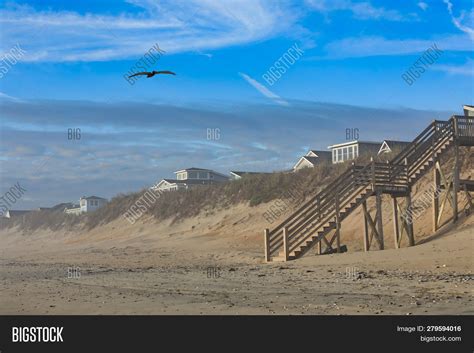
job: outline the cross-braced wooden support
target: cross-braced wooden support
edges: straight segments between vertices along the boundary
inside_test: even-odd
[[[464,210],[466,215],[468,215],[473,212],[474,202],[473,203],[473,198],[470,193],[467,183],[465,183],[462,188],[464,191],[467,203],[466,204]]]
[[[411,203],[411,198],[406,202],[404,207],[397,202],[397,197],[392,196],[392,210],[393,214],[394,236],[395,248],[400,248],[401,241],[405,233],[409,241],[408,242],[409,246],[414,246],[413,220],[409,210],[409,206]]]
[[[375,238],[379,249],[384,250],[383,228],[382,217],[381,194],[376,192],[376,210],[373,218],[368,210],[366,200],[362,204],[364,216],[364,250],[369,252],[372,242],[373,238]]]
[[[433,231],[437,231],[441,225],[441,219],[447,203],[449,202],[453,212],[453,221],[457,221],[457,190],[459,190],[459,171],[455,163],[453,172],[451,176],[445,175],[438,160],[435,164],[434,169],[433,214]]]

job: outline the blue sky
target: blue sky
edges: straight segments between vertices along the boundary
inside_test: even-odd
[[[198,0],[180,1],[137,0],[123,1],[4,1],[0,2],[0,59],[18,44],[25,53],[0,77],[1,151],[1,193],[21,179],[30,189],[17,206],[23,208],[74,200],[83,195],[92,194],[108,197],[144,187],[163,177],[172,177],[172,170],[193,166],[211,167],[225,173],[231,170],[276,170],[291,167],[306,148],[325,148],[328,144],[342,142],[346,128],[358,127],[363,139],[378,140],[385,138],[410,139],[433,118],[445,119],[454,113],[461,113],[461,104],[472,104],[474,93],[474,13],[472,1],[389,1],[313,0],[301,1],[251,0],[229,1]],[[131,86],[123,77],[150,48],[157,44],[166,52],[151,69],[174,70],[178,75],[139,79]],[[401,76],[434,44],[443,52],[411,86]],[[301,49],[296,59],[272,85],[263,76],[291,47]],[[81,128],[82,138],[78,141],[67,141],[67,128]],[[217,141],[206,140],[207,128],[220,128],[222,137]],[[39,172],[31,168],[46,155],[49,161]]]

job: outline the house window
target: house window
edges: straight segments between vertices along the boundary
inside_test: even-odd
[[[332,151],[332,157],[333,163],[336,163],[337,161],[337,151],[338,150],[334,149]]]
[[[343,150],[343,161],[347,161],[348,159],[348,147],[344,147]]]
[[[192,171],[190,172],[188,172],[188,178],[191,179],[196,179],[198,178],[197,173],[198,172]]]
[[[198,178],[201,179],[207,179],[208,177],[207,172],[198,172]]]
[[[354,158],[353,150],[353,146],[349,146],[348,149],[348,159],[351,160]]]
[[[358,145],[354,145],[354,158],[357,158],[359,154],[358,153]]]
[[[344,161],[343,160],[343,152],[341,147],[339,150],[338,148],[338,159],[337,157],[338,162]]]

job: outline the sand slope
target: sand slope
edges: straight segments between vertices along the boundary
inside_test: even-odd
[[[286,263],[263,264],[262,228],[269,226],[262,216],[269,204],[251,208],[243,205],[216,212],[211,216],[200,216],[172,224],[170,220],[161,223],[147,218],[132,226],[124,220],[118,220],[87,232],[56,233],[44,230],[28,234],[12,229],[0,231],[0,314],[302,314],[473,314],[472,285],[474,216],[467,218],[463,215],[455,226],[449,224],[430,237],[429,211],[415,222],[418,246],[365,253],[357,250],[362,248],[360,210],[343,223],[343,243],[348,245],[349,253],[317,256],[312,252],[302,259]],[[387,248],[392,246],[390,217],[385,222]]]

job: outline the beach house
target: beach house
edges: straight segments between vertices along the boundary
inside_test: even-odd
[[[305,155],[301,157],[295,165],[294,164],[293,171],[300,170],[306,168],[312,168],[319,164],[326,162],[331,164],[331,152],[328,151],[310,150]]]
[[[196,186],[209,185],[222,182],[225,182],[229,180],[229,177],[223,174],[214,171],[209,169],[199,168],[191,167],[193,168],[189,168],[176,171],[174,173],[177,177],[174,179],[162,179],[156,186],[152,187],[153,190],[160,191],[166,191],[185,190]]]
[[[66,207],[64,210],[65,213],[72,214],[79,214],[83,213],[92,212],[96,210],[105,205],[108,201],[107,199],[95,196],[91,196],[87,197],[84,196],[79,199],[79,205],[75,205],[71,207]]]

